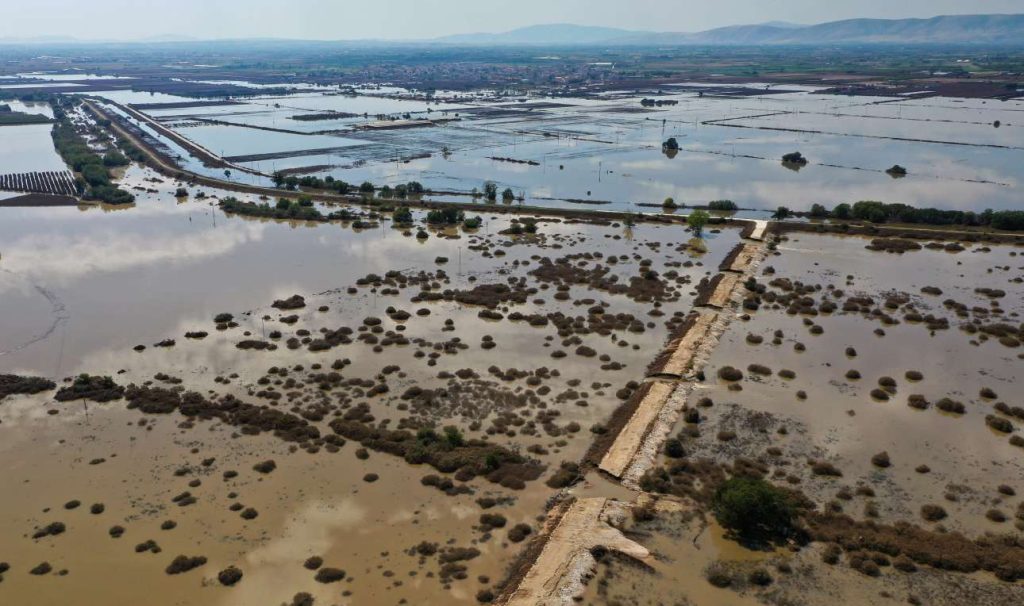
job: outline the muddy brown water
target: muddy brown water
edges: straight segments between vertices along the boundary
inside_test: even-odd
[[[956,254],[925,249],[900,255],[866,250],[867,239],[798,235],[778,245],[779,256],[770,256],[763,265],[774,267],[776,275],[758,277],[763,284],[778,277],[842,289],[846,295],[870,295],[879,306],[889,291],[907,292],[919,312],[949,318],[950,329],[930,331],[926,325],[908,321],[889,326],[857,313],[834,313],[809,317],[825,331],[811,335],[803,314],[791,315],[763,304],[750,320],[733,323],[708,363],[707,380],[694,391],[689,405],[706,396],[714,400],[714,407],[702,410],[701,438],[684,442],[690,454],[728,461],[738,455],[760,458],[770,446],[783,449],[782,458],[769,458],[771,467],[800,480],[797,487],[822,504],[834,499],[853,517],[863,518],[868,501],[876,504],[882,522],[909,521],[921,524],[920,507],[928,503],[942,506],[950,514],[942,525],[975,536],[988,532],[1016,532],[1012,521],[1024,488],[1024,451],[1009,444],[1008,435],[990,429],[984,421],[996,402],[1021,407],[1021,349],[1004,346],[995,339],[982,341],[959,328],[972,318],[959,318],[942,304],[946,299],[991,310],[990,298],[975,292],[979,286],[1005,290],[1006,296],[998,299],[1002,315],[972,316],[1019,325],[1024,307],[1024,289],[1019,281],[1023,273],[1019,247],[993,247],[986,253],[975,244]],[[742,391],[733,391],[715,375],[726,364],[743,370]],[[812,475],[808,459],[828,460],[843,472],[839,479]],[[853,488],[868,485],[877,493],[874,498],[835,499],[841,487]],[[885,376],[896,379],[896,389],[887,402],[872,397],[871,392]],[[964,415],[942,413],[934,404],[945,396],[964,403]],[[923,394],[932,406],[919,411],[906,403],[911,394]],[[887,451],[892,465],[883,469],[872,464],[872,455]],[[1010,521],[996,524],[984,516],[990,508],[1006,513]],[[763,378],[746,370],[750,364],[766,365],[774,374]],[[716,436],[720,430],[736,431],[737,439],[722,443]],[[1016,490],[1017,496],[1004,496],[996,489],[1005,483]],[[784,368],[796,372],[794,380],[783,379],[776,373]],[[941,296],[922,294],[925,285],[941,288]],[[924,374],[921,381],[908,380],[904,373],[915,370]],[[999,397],[989,400],[978,395],[987,386]],[[775,330],[782,330],[782,344],[772,345]],[[746,339],[751,334],[765,338],[756,346]],[[852,368],[862,375],[857,381],[845,377]],[[847,346],[856,349],[856,358],[845,355]],[[930,473],[915,471],[919,465],[928,465]],[[1020,435],[1020,422],[1014,419],[1015,435]],[[788,434],[775,433],[784,425]]]
[[[285,603],[304,590],[326,604],[473,603],[478,590],[494,586],[519,550],[505,535],[514,523],[536,525],[553,490],[543,481],[562,460],[577,461],[590,443],[590,427],[604,420],[619,402],[615,392],[630,380],[639,380],[667,337],[666,319],[690,309],[693,287],[739,242],[736,229],[708,234],[706,254],[686,249],[688,236],[680,227],[541,223],[541,237],[516,239],[496,235],[511,219],[488,217],[476,235],[452,229],[421,242],[387,225],[371,229],[227,217],[205,200],[174,200],[174,184],[133,166],[125,177],[128,186],[151,188],[130,208],[19,209],[4,213],[0,309],[6,319],[0,330],[0,372],[47,376],[57,380],[83,372],[112,375],[119,384],[150,382],[160,372],[201,393],[233,394],[248,402],[275,404],[254,395],[269,366],[305,368],[288,374],[300,384],[274,387],[285,395],[276,405],[284,411],[322,398],[308,376],[314,366],[346,357],[345,378],[374,379],[387,364],[401,367],[386,377],[390,392],[369,398],[349,389],[350,405],[367,402],[374,416],[394,427],[411,413],[400,408],[400,395],[409,387],[439,388],[449,384],[437,374],[471,367],[494,395],[516,397],[538,386],[491,377],[488,368],[558,369],[558,375],[541,380],[552,392],[515,411],[525,420],[544,410],[558,410],[557,433],[490,435],[490,441],[532,453],[549,471],[522,490],[509,490],[479,478],[465,483],[474,493],[450,496],[419,482],[434,469],[374,451],[364,460],[354,456],[359,445],[351,441],[336,452],[308,453],[266,433],[253,437],[215,420],[184,423],[181,415],[146,415],[115,403],[54,402],[52,393],[6,398],[0,405],[0,483],[15,488],[2,501],[0,561],[11,564],[0,587],[4,601],[39,604],[79,603],[230,604]],[[529,274],[539,259],[583,252],[628,256],[611,270],[623,280],[638,274],[641,258],[651,259],[653,271],[679,271],[678,299],[664,302],[662,316],[650,316],[651,304],[573,284],[568,301],[554,299],[554,286],[498,312],[586,314],[598,302],[652,324],[641,333],[580,334],[580,342],[564,347],[554,327],[479,318],[480,307],[449,302],[410,302],[420,287],[401,288],[396,296],[363,286],[353,295],[346,290],[367,273],[445,271],[450,281],[441,288],[468,288],[526,276],[528,287],[540,286]],[[302,330],[356,328],[369,316],[381,318],[384,330],[437,344],[457,336],[469,347],[427,364],[432,345],[387,346],[380,352],[359,341],[324,352],[287,349],[285,341]],[[418,412],[421,420],[460,427],[470,438],[485,437],[504,399],[468,408]],[[423,540],[448,547],[474,547],[482,553],[466,563],[466,579],[441,582],[439,559],[406,553]],[[504,500],[490,511],[506,516],[508,525],[487,537],[478,526],[481,496]],[[322,584],[301,564],[314,554],[347,574],[339,583]],[[163,569],[178,555],[207,557],[207,564],[178,576]],[[216,573],[233,564],[245,574],[235,588],[220,587]],[[306,308],[281,312],[269,304],[297,293],[306,298]],[[244,339],[275,341],[276,351],[243,351],[234,346]],[[240,326],[219,332],[211,319],[219,312],[232,313]],[[67,526],[62,534],[33,540],[35,530],[56,521]],[[396,323],[384,311],[391,306],[411,312],[410,319]],[[252,466],[270,458],[278,464],[272,474],[258,474]],[[135,553],[136,544],[156,540],[161,553]],[[230,508],[235,502],[259,513],[249,521]],[[181,508],[172,499],[188,490],[197,501]],[[624,366],[619,370],[601,370],[603,353]],[[36,577],[27,571],[46,560],[52,573]],[[594,348],[594,358],[573,354],[580,343]],[[208,331],[205,340],[185,339],[185,331]],[[120,539],[107,534],[114,524],[126,528]],[[483,335],[494,337],[496,348],[482,349]],[[173,348],[153,347],[163,339],[176,339]],[[296,324],[281,323],[280,316],[298,314]],[[572,389],[578,394],[560,401],[554,397]],[[554,349],[566,350],[566,358],[551,358]],[[104,505],[102,514],[89,513],[96,502]],[[76,510],[63,508],[71,500],[82,501]],[[177,522],[174,529],[160,530],[166,520]]]
[[[700,410],[700,424],[677,423],[676,430],[688,458],[709,458],[728,465],[737,456],[765,461],[774,480],[785,484],[787,477],[821,509],[832,502],[857,519],[867,519],[869,503],[883,524],[901,521],[962,532],[972,537],[1005,533],[1019,537],[1022,529],[1011,520],[1021,503],[1022,451],[984,423],[994,408],[996,401],[1020,407],[1020,349],[961,329],[972,320],[1019,325],[1023,299],[1021,247],[985,247],[967,243],[959,254],[925,249],[899,255],[867,250],[868,239],[799,234],[787,238],[761,267],[775,272],[758,278],[763,285],[779,277],[823,288],[808,295],[820,302],[831,284],[848,295],[873,297],[876,308],[895,293],[906,293],[916,312],[949,319],[950,329],[935,329],[904,319],[904,311],[885,310],[902,322],[890,326],[864,314],[837,311],[815,315],[791,314],[764,303],[746,319],[737,314],[708,363],[705,380],[696,386],[687,404]],[[656,554],[656,565],[647,569],[616,555],[602,558],[581,602],[588,604],[900,604],[1008,604],[1024,600],[1021,584],[1001,582],[988,573],[960,574],[922,567],[910,574],[885,566],[877,579],[853,570],[845,561],[834,567],[822,562],[823,545],[770,552],[749,549],[728,538],[709,513],[689,512],[684,501],[683,512],[659,507],[653,521],[626,520],[623,532]],[[919,508],[925,504],[940,504],[950,516],[936,525],[922,521]],[[806,462],[826,460],[843,472],[840,478],[814,476]],[[945,396],[965,403],[963,415],[942,413],[933,404]],[[896,390],[884,402],[870,393],[886,375],[896,380]],[[716,378],[718,369],[728,365],[743,370],[744,380],[732,384]],[[730,588],[720,588],[707,580],[712,569],[732,579]],[[920,411],[907,405],[910,394],[923,394],[932,406]],[[749,581],[751,571],[766,570],[772,579],[764,588]],[[968,317],[959,317],[943,303],[948,299],[967,305]],[[999,523],[985,517],[990,508],[1005,512],[1011,521]],[[891,465],[882,469],[872,463],[872,456],[887,451]],[[770,377],[748,371],[751,363],[771,368]],[[1002,289],[1006,295],[992,298],[976,288]],[[867,498],[853,491],[868,486],[875,494]],[[997,398],[981,397],[982,388],[993,389]],[[907,370],[923,373],[921,380],[909,380]],[[778,375],[783,368],[796,372],[789,380]],[[1000,493],[1002,484],[1017,491],[1013,496]],[[849,369],[860,371],[861,379],[846,378]],[[696,406],[705,397],[713,399],[712,407]],[[922,293],[924,287],[940,288],[941,294]],[[805,318],[824,330],[813,334]],[[734,432],[728,441],[719,437],[721,431]],[[700,437],[682,435],[697,428]],[[767,452],[779,447],[781,457]]]
[[[1017,603],[1021,596],[1021,587],[995,582],[984,573],[964,575],[922,568],[908,575],[886,567],[881,577],[868,577],[844,565],[831,566],[821,563],[822,547],[816,544],[795,553],[786,550],[762,551],[746,549],[728,538],[713,519],[661,511],[654,520],[645,522],[629,521],[624,530],[630,538],[639,542],[656,554],[658,560],[653,569],[643,568],[627,560],[611,556],[602,560],[580,603],[591,605],[654,605],[673,604],[703,606],[769,604],[777,605],[802,604],[827,606],[834,603],[885,605],[907,604],[911,596],[924,604],[955,605],[968,603],[989,606]],[[718,570],[731,580],[729,588],[720,588],[707,581],[708,570]],[[771,580],[766,587],[749,582],[749,574],[755,570],[767,572]]]

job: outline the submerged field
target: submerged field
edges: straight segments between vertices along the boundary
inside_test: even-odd
[[[21,197],[0,210],[0,354],[0,482],[13,489],[0,504],[0,602],[25,603],[287,604],[640,604],[1013,603],[1024,600],[1024,404],[1018,392],[1024,333],[1024,251],[1011,234],[961,227],[854,226],[873,237],[828,235],[807,222],[714,222],[699,235],[663,199],[691,206],[729,198],[740,208],[735,217],[766,219],[772,210],[870,199],[976,212],[1019,207],[1021,101],[831,96],[810,88],[682,85],[561,98],[439,92],[433,99],[399,87],[361,87],[359,96],[308,86],[285,96],[267,86],[256,98],[214,100],[121,90],[89,94],[106,100],[62,105],[95,157],[120,149],[137,160],[103,164],[102,175],[124,191],[121,205]],[[718,492],[730,478],[762,479],[783,493],[797,520],[772,542],[747,540],[722,521]],[[271,172],[282,171],[384,185],[421,183],[428,191],[400,199],[378,193],[273,200]],[[45,125],[0,127],[0,157],[16,173],[66,170]],[[475,204],[486,180],[512,192],[504,206]],[[781,155],[799,149],[810,162],[782,165]],[[14,109],[51,116],[46,106],[20,103]]]
[[[134,208],[117,211],[99,208],[9,210],[3,268],[4,314],[24,321],[5,324],[0,371],[19,375],[111,377],[116,387],[84,383],[55,402],[53,391],[5,397],[0,406],[4,482],[25,488],[3,502],[4,594],[54,604],[71,591],[84,604],[144,599],[158,587],[168,601],[251,603],[257,596],[284,603],[303,591],[329,603],[472,602],[502,578],[523,537],[556,489],[545,485],[563,461],[578,462],[603,421],[639,380],[679,314],[689,310],[697,282],[717,266],[739,238],[735,228],[692,242],[682,227],[542,220],[537,235],[502,236],[511,219],[487,216],[478,230],[431,229],[425,241],[381,218],[365,229],[229,217],[205,201],[175,202],[172,184],[132,167],[123,183],[146,185]],[[346,574],[339,583],[319,583],[303,562],[314,556]],[[197,571],[171,576],[165,571],[177,555],[207,558]],[[232,565],[246,576],[233,590],[219,586],[217,574]],[[54,572],[43,577],[27,573],[45,561]],[[253,468],[273,460],[268,474]]]
[[[1020,247],[941,243],[896,253],[868,249],[876,244],[865,238],[823,236],[794,232],[782,239],[744,295],[743,315],[720,340],[657,466],[639,482],[645,490],[704,500],[720,469],[761,475],[795,491],[818,511],[809,528],[816,541],[800,549],[741,549],[710,516],[667,502],[649,516],[632,520],[626,533],[661,557],[653,572],[609,555],[589,588],[588,603],[655,604],[671,597],[687,603],[850,603],[1005,604],[1024,596],[1010,569],[1020,570],[1019,542],[1024,525],[1022,411],[1019,395],[1021,287]],[[1018,555],[980,573],[982,554],[998,554],[1003,535]],[[943,574],[932,566],[961,571]]]
[[[781,205],[805,211],[813,204],[879,200],[963,210],[1012,209],[1018,198],[1022,149],[1017,124],[1024,102],[943,98],[859,97],[822,94],[811,87],[744,87],[689,84],[642,91],[618,91],[581,98],[513,97],[496,100],[441,94],[431,101],[402,90],[366,91],[360,97],[332,92],[308,92],[238,101],[191,104],[186,97],[117,91],[96,95],[133,106],[175,132],[259,176],[235,172],[236,181],[268,184],[271,173],[329,176],[355,184],[369,181],[379,186],[419,181],[448,200],[469,202],[468,194],[489,179],[532,205],[577,208],[590,206],[612,210],[640,210],[637,204],[660,204],[667,196],[690,206],[727,198],[745,209],[772,210]],[[782,155],[799,149],[811,162],[798,170],[781,165]],[[203,167],[171,143],[188,169],[219,177],[222,170]],[[884,172],[896,163],[909,169],[906,177],[894,178]],[[664,153],[661,144],[671,137],[679,141],[679,152]],[[401,120],[434,120],[434,125],[401,126]],[[644,107],[645,97],[663,104]]]

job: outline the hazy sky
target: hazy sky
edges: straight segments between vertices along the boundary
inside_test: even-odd
[[[264,0],[8,0],[11,4],[0,19],[0,37],[72,36],[84,39],[106,38],[133,39],[166,34],[205,38],[272,37],[322,39],[393,38],[411,39],[480,31],[497,32],[540,23],[571,23],[663,31],[696,31],[721,26],[778,20],[809,23],[857,17],[899,18],[972,13],[1024,13],[1024,0],[742,0]]]

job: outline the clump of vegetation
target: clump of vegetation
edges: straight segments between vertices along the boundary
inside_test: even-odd
[[[358,215],[349,210],[343,209],[325,215],[313,206],[312,199],[308,198],[301,198],[295,202],[282,198],[273,206],[266,203],[259,203],[245,202],[229,196],[220,201],[219,206],[225,213],[285,220],[299,220],[320,222],[339,221],[350,221],[358,219]]]
[[[735,382],[739,381],[743,379],[743,372],[731,366],[724,366],[718,370],[718,377],[724,381]]]
[[[738,476],[725,481],[717,490],[712,500],[712,509],[719,523],[724,527],[735,532],[745,539],[777,539],[787,537],[792,532],[795,515],[795,509],[789,493],[762,479]]]
[[[243,574],[241,570],[234,566],[230,566],[218,573],[218,581],[225,586],[233,586],[239,582],[242,578]]]
[[[579,481],[583,478],[579,465],[575,463],[566,461],[562,463],[559,468],[546,482],[547,486],[554,488],[562,488],[567,487]]]
[[[330,422],[331,429],[337,434],[360,443],[367,448],[403,457],[409,464],[427,464],[444,473],[459,473],[463,477],[484,476],[490,481],[512,489],[523,489],[526,482],[537,479],[544,470],[539,464],[502,446],[479,440],[466,439],[456,427],[447,427],[442,434],[431,428],[421,428],[414,434],[405,430],[395,430],[379,429],[361,420],[366,413],[364,408],[357,408],[340,418]]]
[[[483,187],[484,195],[487,200],[493,202],[497,199],[498,188],[497,184],[492,181],[486,181]]]
[[[484,528],[488,530],[496,528],[502,528],[506,526],[507,520],[504,515],[493,513],[485,513],[480,515],[480,525]]]
[[[705,227],[710,220],[710,216],[708,212],[698,209],[690,213],[687,217],[687,224],[694,236],[699,237],[701,236]]]
[[[532,530],[530,526],[524,523],[520,523],[512,527],[509,531],[507,536],[510,541],[514,543],[519,543],[526,539],[532,532]]]
[[[317,582],[325,584],[334,583],[342,580],[346,577],[346,572],[340,569],[328,567],[324,567],[319,569],[314,578]]]
[[[812,473],[817,476],[840,477],[843,475],[841,471],[831,463],[826,461],[817,460],[810,463]]]
[[[55,116],[58,120],[51,133],[57,151],[72,170],[81,175],[78,184],[79,193],[86,199],[100,201],[111,204],[129,204],[134,202],[134,195],[113,185],[108,167],[103,158],[93,151],[76,129],[62,109],[55,108]],[[109,154],[111,162],[127,161],[121,153],[113,152]]]
[[[808,160],[798,151],[789,153],[782,155],[782,163],[795,166],[804,166],[808,164]]]
[[[733,584],[734,580],[727,566],[721,562],[717,561],[712,563],[704,570],[704,575],[707,581],[712,585],[719,588],[725,588],[729,587]]]
[[[662,202],[662,207],[667,210],[671,210],[679,207],[672,197],[668,197]]]
[[[994,415],[987,415],[985,418],[986,425],[996,431],[1008,434],[1013,433],[1014,427],[1010,421],[1001,417]]]
[[[936,407],[941,411],[953,414],[964,414],[966,411],[964,404],[958,401],[953,400],[947,397],[941,399],[936,403]]]
[[[931,522],[936,522],[946,518],[948,514],[946,512],[941,506],[931,504],[927,504],[921,507],[921,515],[924,520]]]
[[[253,466],[253,469],[258,472],[264,474],[270,473],[276,469],[276,462],[273,460],[267,460],[258,463]]]
[[[731,200],[716,200],[709,202],[708,209],[712,211],[718,211],[729,212],[738,210],[737,204]]]
[[[83,373],[77,376],[71,385],[62,387],[54,397],[58,402],[71,401],[81,399],[86,399],[98,402],[106,402],[119,399],[124,396],[124,387],[116,384],[110,376],[95,376]]]
[[[400,207],[394,211],[392,215],[392,220],[395,225],[409,225],[413,223],[414,219],[412,211],[407,207]]]
[[[54,389],[57,385],[52,381],[40,377],[22,376],[7,374],[0,374],[0,401],[9,395],[20,394],[25,394],[30,395]]]
[[[664,452],[667,457],[675,459],[681,458],[685,456],[685,450],[681,441],[677,438],[671,438],[666,441],[664,448]]]
[[[465,215],[463,211],[454,207],[449,207],[442,209],[437,209],[429,211],[426,219],[428,224],[437,225],[456,225],[464,221]]]
[[[536,234],[538,230],[536,219],[529,217],[524,217],[515,220],[509,228],[498,232],[502,235],[513,235]]]
[[[164,571],[169,575],[174,575],[187,572],[204,565],[208,562],[206,556],[192,556],[178,555]]]
[[[1008,210],[994,211],[989,209],[979,213],[971,211],[950,210],[931,208],[917,208],[901,203],[888,204],[878,201],[859,201],[852,205],[845,203],[837,205],[829,214],[830,218],[840,220],[857,220],[875,223],[901,223],[937,225],[989,226],[995,229],[1014,231],[1024,230],[1024,211],[1016,210]]]

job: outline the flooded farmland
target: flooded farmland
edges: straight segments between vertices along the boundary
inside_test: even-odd
[[[60,191],[45,191],[46,177],[0,193],[0,476],[0,603],[101,605],[122,603],[251,605],[501,604],[507,606],[585,604],[1008,604],[1024,600],[1024,410],[1019,388],[1024,332],[1024,215],[1020,215],[1021,97],[958,98],[925,91],[845,94],[812,83],[672,81],[630,87],[422,89],[391,82],[332,84],[291,75],[254,83],[216,68],[208,77],[18,73],[0,91],[33,90],[12,112],[41,114],[54,123],[0,126],[0,174],[61,173]]]
[[[1019,419],[1007,401],[1017,399],[1014,384],[1022,358],[1018,339],[993,336],[992,325],[1019,326],[1021,292],[1020,247],[942,246],[920,248],[900,254],[871,250],[869,239],[794,233],[784,237],[746,293],[746,314],[723,337],[706,369],[706,380],[697,385],[657,467],[641,480],[643,488],[674,494],[694,494],[696,465],[737,464],[744,459],[833,513],[880,524],[926,524],[946,533],[996,537],[1015,519],[1019,533],[1022,507],[1016,488],[1022,476],[1021,442],[1014,437]],[[660,556],[651,570],[610,553],[603,557],[585,602],[599,604],[656,604],[670,595],[687,603],[826,603],[837,599],[858,603],[1008,603],[1020,598],[1019,587],[1002,585],[981,574],[956,579],[848,547],[841,561],[821,550],[737,549],[713,519],[692,513],[671,500],[657,503],[646,516],[629,520],[627,534]],[[882,563],[882,573],[856,563],[872,556]]]
[[[823,95],[810,88],[769,88],[762,94],[720,94],[683,86],[680,93],[667,86],[654,98],[666,104],[649,108],[640,103],[649,93],[618,92],[585,99],[566,98],[452,102],[326,93],[260,98],[219,106],[181,108],[188,98],[120,92],[99,95],[124,104],[140,104],[144,112],[200,145],[267,176],[278,171],[332,177],[356,184],[366,181],[385,186],[417,180],[434,190],[469,193],[488,179],[513,190],[529,204],[570,208],[591,205],[613,210],[638,210],[637,204],[660,204],[667,196],[690,206],[727,198],[748,209],[772,210],[781,205],[804,211],[814,203],[853,202],[864,199],[977,211],[1012,207],[1019,198],[1021,146],[1017,123],[1024,105],[1021,101],[966,100],[930,97],[924,99]],[[780,165],[780,156],[799,149],[811,163],[795,172]],[[434,126],[370,128],[382,119],[435,120]],[[907,177],[893,178],[884,172],[896,163],[908,167]],[[662,153],[662,143],[672,137],[680,143],[679,152]],[[238,175],[245,183],[259,183],[260,177]]]
[[[51,394],[6,397],[0,412],[5,457],[19,460],[2,471],[6,484],[32,487],[4,503],[3,544],[17,546],[17,559],[2,556],[22,573],[44,561],[67,574],[48,580],[25,574],[5,574],[4,593],[54,599],[72,590],[85,603],[107,603],[111,568],[131,578],[115,590],[125,600],[143,599],[157,585],[172,599],[247,603],[258,594],[285,603],[301,590],[339,603],[393,603],[418,597],[469,603],[501,578],[516,549],[507,532],[520,524],[535,528],[545,500],[557,491],[542,485],[563,463],[580,460],[592,433],[643,375],[651,351],[661,347],[671,321],[691,307],[695,285],[719,264],[738,239],[737,229],[723,229],[691,245],[679,226],[544,220],[535,236],[502,236],[510,218],[486,216],[479,230],[433,230],[425,242],[384,222],[372,228],[259,220],[226,215],[206,201],[175,201],[170,182],[154,183],[155,174],[131,167],[122,182],[144,184],[155,192],[140,194],[133,208],[5,209],[2,312],[21,321],[4,324],[2,372],[23,375],[110,375],[129,399],[99,403],[86,398],[54,403]],[[456,483],[425,464],[411,465],[390,452],[366,448],[327,427],[335,419],[383,422],[383,427],[454,426],[467,441],[481,439],[521,451],[523,480],[474,478],[467,470]],[[262,426],[221,413],[179,416],[164,407],[184,393],[265,403],[317,438],[272,437],[281,419]],[[206,558],[202,583],[181,583],[163,571],[178,553]],[[340,585],[319,583],[302,563],[312,556],[347,573]],[[567,256],[579,272],[597,271],[602,281],[575,286],[576,278],[543,269]],[[230,565],[246,571],[242,591],[215,588],[217,572]],[[53,522],[65,525],[59,536],[31,538]],[[135,546],[153,540],[160,553],[136,553]],[[670,277],[634,284],[643,270]],[[277,467],[263,475],[252,467],[270,459]],[[493,527],[479,523],[490,512]]]

